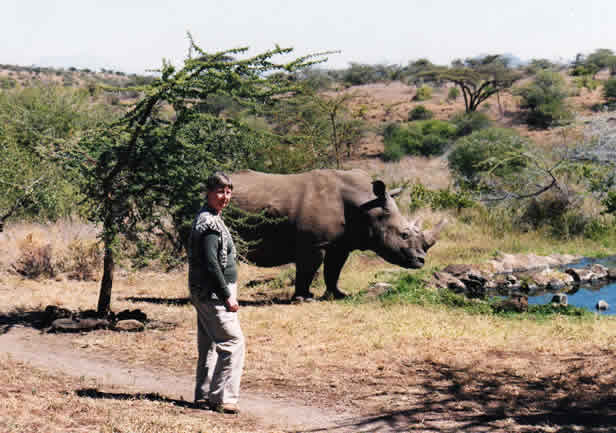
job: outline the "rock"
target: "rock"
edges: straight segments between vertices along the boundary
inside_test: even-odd
[[[608,274],[608,268],[600,264],[595,264],[590,267],[591,273],[592,271],[595,275],[595,279],[603,279],[607,278]]]
[[[554,294],[551,301],[553,305],[562,306],[567,306],[568,304],[568,298],[566,294],[561,293],[558,293]]]
[[[143,323],[147,322],[147,315],[139,309],[131,310],[126,309],[120,312],[116,316],[116,320],[120,321],[127,320],[136,320]]]
[[[447,288],[457,293],[465,292],[466,288],[463,282],[451,274],[446,272],[435,272],[434,275],[433,282],[436,287],[443,288]]]
[[[514,295],[509,299],[504,300],[498,304],[494,309],[498,312],[519,312],[519,313],[528,311],[528,297],[524,295]]]
[[[600,311],[604,311],[609,309],[609,304],[604,300],[599,300],[596,305],[596,309]]]
[[[465,276],[471,271],[473,270],[473,269],[472,265],[464,264],[451,264],[444,268],[442,272],[453,275],[454,277],[458,277]]]
[[[72,318],[73,314],[70,310],[52,305],[48,305],[45,309],[41,321],[40,326],[43,328],[49,327],[55,320],[59,319],[63,319]]]
[[[114,327],[115,331],[132,332],[139,332],[144,330],[145,328],[144,324],[140,321],[132,319],[125,320],[121,320],[117,322]]]
[[[52,322],[49,332],[85,332],[100,329],[108,328],[110,324],[106,319],[82,319],[76,318],[74,319],[66,318],[57,319]]]
[[[616,280],[616,268],[610,268],[609,270],[608,268],[608,273],[607,278],[611,280]]]

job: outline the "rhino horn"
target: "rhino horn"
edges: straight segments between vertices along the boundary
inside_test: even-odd
[[[400,194],[402,190],[402,188],[397,188],[390,191],[389,190],[389,195],[392,197],[394,197]]]
[[[436,242],[440,233],[447,224],[447,219],[443,219],[432,229],[424,232],[424,238],[428,248],[432,247]]]

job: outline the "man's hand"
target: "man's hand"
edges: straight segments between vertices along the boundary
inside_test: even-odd
[[[227,310],[228,311],[233,312],[237,312],[239,309],[239,305],[235,297],[231,297],[226,300],[225,301],[225,306]]]

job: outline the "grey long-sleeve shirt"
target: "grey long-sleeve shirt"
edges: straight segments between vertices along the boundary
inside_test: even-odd
[[[230,292],[227,286],[237,281],[236,254],[232,238],[221,217],[206,206],[200,212],[196,218],[191,231],[188,250],[189,272],[189,286],[192,293],[205,300],[218,299],[225,302],[230,296]],[[215,299],[212,295],[216,295]]]

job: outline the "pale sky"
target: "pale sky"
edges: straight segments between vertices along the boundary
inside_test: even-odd
[[[409,60],[426,57],[437,64],[448,64],[454,59],[492,53],[510,53],[523,59],[539,58],[569,60],[579,52],[587,54],[599,48],[616,49],[616,0],[604,0],[311,0],[300,2],[288,0],[0,0],[0,64],[30,65],[100,69],[104,68],[139,74],[160,67],[163,57],[179,65],[186,56],[188,46],[186,32],[190,31],[199,45],[208,52],[248,46],[252,55],[276,46],[293,47],[295,57],[321,51],[340,50],[339,54],[330,55],[325,68],[345,68],[350,62],[365,63],[407,64]]]

